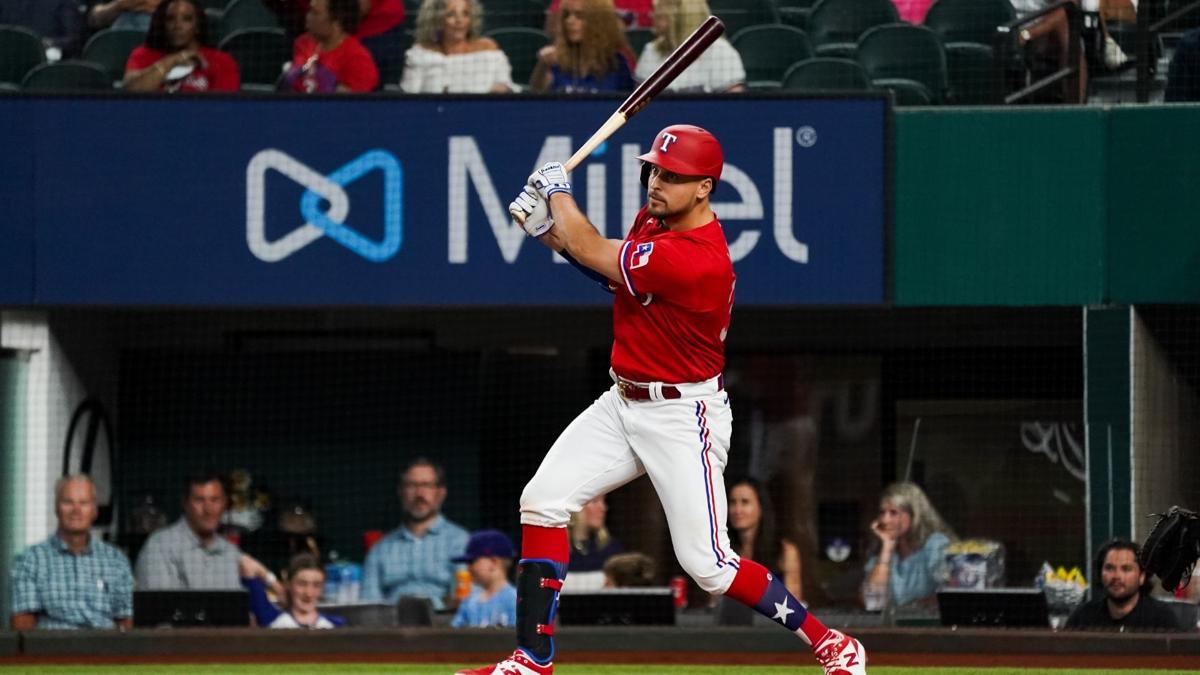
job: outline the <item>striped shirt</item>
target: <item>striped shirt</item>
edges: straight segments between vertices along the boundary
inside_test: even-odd
[[[241,590],[238,565],[242,551],[221,536],[214,536],[206,547],[182,517],[177,522],[152,534],[139,555],[136,566],[136,578],[139,590]]]
[[[13,614],[31,613],[36,615],[38,629],[96,629],[115,628],[114,620],[132,617],[132,594],[133,580],[128,559],[121,551],[93,536],[84,550],[78,554],[71,553],[66,543],[55,534],[42,542],[30,547],[16,558],[11,569],[12,599],[11,610]]]
[[[444,599],[454,590],[456,565],[451,559],[464,553],[470,535],[465,529],[439,515],[423,537],[417,537],[403,525],[390,532],[371,549],[365,561],[361,599],[394,602],[402,596],[428,597],[435,609],[444,609]]]

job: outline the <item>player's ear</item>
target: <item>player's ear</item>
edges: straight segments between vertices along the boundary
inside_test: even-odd
[[[708,197],[711,193],[714,187],[714,183],[713,179],[709,177],[705,177],[701,181],[697,191],[697,198],[702,199]]]

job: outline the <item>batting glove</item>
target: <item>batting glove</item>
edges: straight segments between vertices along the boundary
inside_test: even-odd
[[[527,183],[534,188],[547,200],[554,194],[562,192],[572,196],[572,187],[567,177],[567,173],[563,165],[558,162],[548,162],[542,168],[530,175]]]
[[[554,225],[554,221],[550,214],[547,202],[534,187],[526,185],[509,206],[509,212],[517,222],[521,224],[528,235],[536,237],[546,233]]]

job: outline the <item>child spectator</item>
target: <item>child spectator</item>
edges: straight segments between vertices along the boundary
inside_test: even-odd
[[[240,74],[237,64],[229,54],[207,46],[209,37],[206,15],[197,0],[168,0],[159,4],[152,15],[145,43],[134,49],[127,60],[124,79],[124,89],[136,92],[160,91],[177,92],[232,92],[240,89]]]
[[[512,90],[511,65],[494,40],[480,36],[483,9],[478,0],[424,0],[419,11],[414,45],[407,53],[401,88],[408,93],[504,93]]]
[[[508,574],[514,555],[513,545],[508,537],[498,530],[484,530],[472,534],[467,544],[464,555],[454,558],[452,562],[467,563],[474,588],[469,597],[463,601],[451,623],[451,627],[507,627],[515,625],[517,596],[515,588],[508,582]]]
[[[328,629],[345,625],[340,617],[319,613],[317,603],[321,595],[325,579],[325,573],[316,557],[308,553],[302,553],[292,557],[287,572],[285,610],[271,603],[267,595],[265,583],[272,580],[272,576],[262,565],[252,566],[243,561],[241,568],[242,585],[249,591],[252,611],[258,624],[270,628],[295,628]]]
[[[313,0],[305,19],[307,32],[295,39],[292,62],[281,84],[282,90],[306,93],[331,92],[372,92],[379,86],[379,74],[372,56],[353,34],[358,26],[360,9],[357,0]]]
[[[554,43],[543,48],[538,53],[538,61],[531,77],[530,87],[533,92],[607,92],[632,90],[635,85],[633,77],[635,59],[617,20],[612,0],[563,0],[562,8],[558,15],[558,29]]]

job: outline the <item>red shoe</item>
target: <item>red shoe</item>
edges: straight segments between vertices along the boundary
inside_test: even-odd
[[[454,675],[553,675],[553,662],[543,665],[535,663],[522,649],[516,649],[510,657],[494,665],[473,669],[460,670]]]
[[[813,649],[815,655],[826,675],[866,675],[865,665],[867,660],[866,652],[859,641],[831,628]]]

